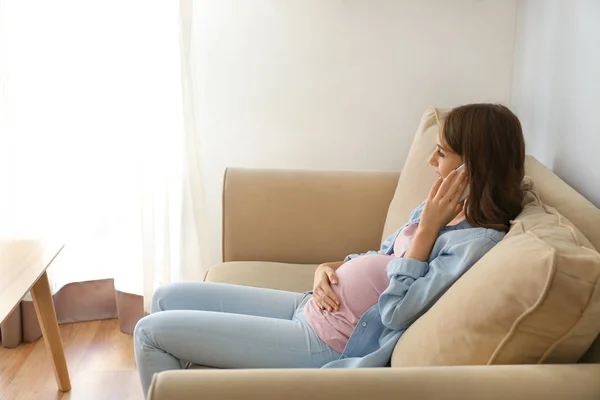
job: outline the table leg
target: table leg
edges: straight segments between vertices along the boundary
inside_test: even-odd
[[[71,390],[71,385],[59,329],[51,292],[48,277],[45,271],[31,289],[31,293],[35,309],[46,346],[52,358],[55,376],[60,390],[64,392]]]

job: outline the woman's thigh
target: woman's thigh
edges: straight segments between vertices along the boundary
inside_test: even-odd
[[[305,321],[270,318],[246,315],[214,312],[181,310],[160,312],[146,317],[137,324],[135,338],[138,364],[148,368],[150,373],[163,370],[168,366],[159,364],[164,360],[165,353],[180,360],[185,360],[196,364],[220,368],[301,368],[320,367],[333,360],[338,359],[340,355],[323,342]],[[154,355],[152,349],[158,349]],[[173,362],[173,368],[179,366]]]
[[[152,302],[152,312],[175,310],[211,311],[216,312],[242,314],[274,318],[290,319],[296,309],[305,298],[306,294],[269,289],[219,283],[199,282],[182,282],[169,284],[159,287],[154,294]]]

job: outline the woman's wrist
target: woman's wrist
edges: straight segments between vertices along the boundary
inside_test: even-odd
[[[427,225],[419,224],[416,231],[415,236],[419,235],[422,236],[432,238],[437,238],[438,235],[441,229],[442,228],[431,228],[433,227]]]
[[[419,226],[413,238],[409,247],[404,256],[406,258],[410,258],[425,262],[429,259],[429,255],[438,236],[439,230],[431,229],[426,229],[428,228]]]

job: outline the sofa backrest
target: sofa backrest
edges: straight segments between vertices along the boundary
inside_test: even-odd
[[[226,173],[223,188],[223,261],[265,261],[298,264],[318,264],[324,262],[342,260],[348,254],[376,249],[381,245],[379,240],[389,205],[398,181],[398,172],[372,171],[355,172],[349,171],[284,170],[228,168]]]

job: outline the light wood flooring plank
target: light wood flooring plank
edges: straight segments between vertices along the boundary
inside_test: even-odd
[[[60,330],[72,383],[72,390],[64,394],[58,391],[52,370],[52,365],[43,340],[38,340],[34,343],[24,344],[15,349],[0,348],[0,400],[143,400],[141,388],[137,374],[133,352],[132,336],[119,332],[118,320],[105,320],[61,325]]]

